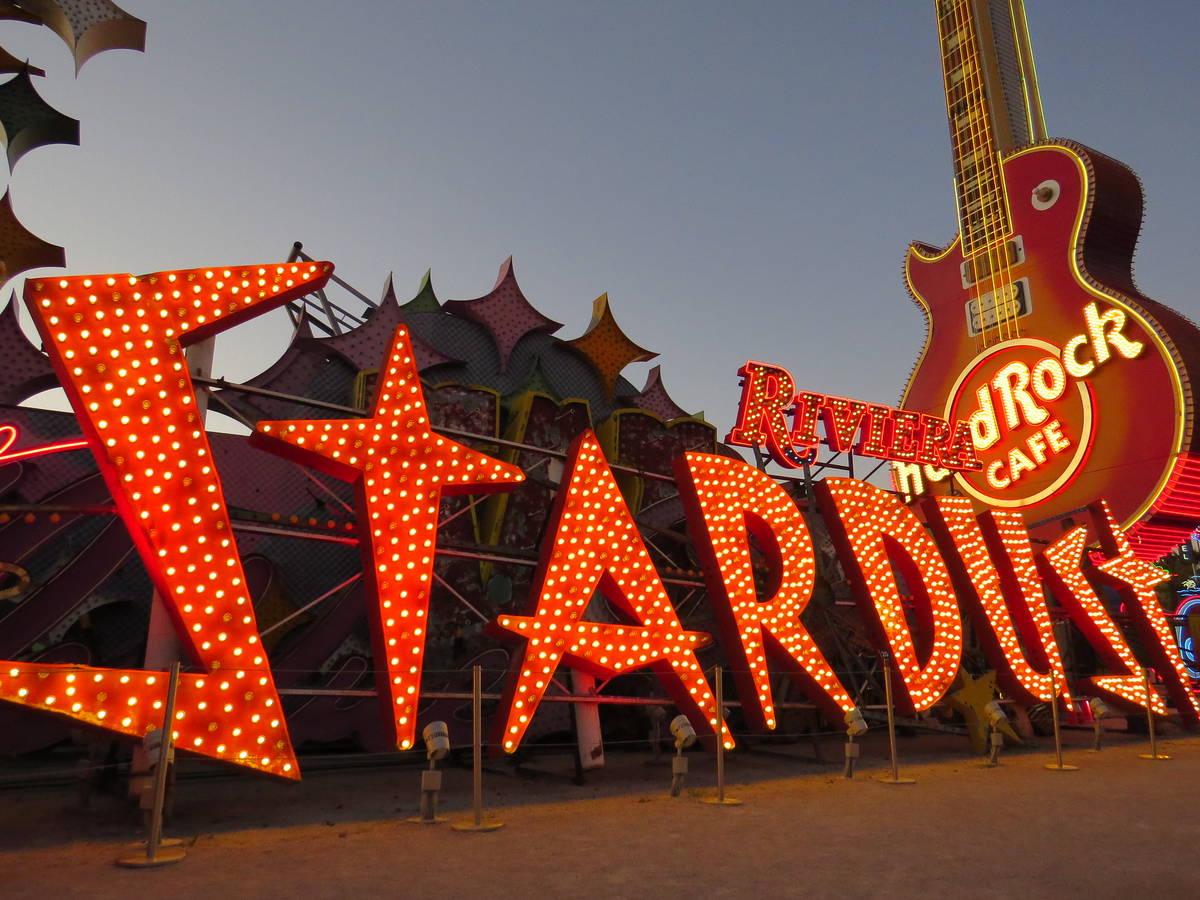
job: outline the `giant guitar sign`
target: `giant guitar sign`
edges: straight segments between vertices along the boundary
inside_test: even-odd
[[[937,467],[908,464],[895,467],[897,486],[909,493],[944,492],[951,483],[982,506],[1020,510],[1030,524],[1065,515],[1104,495],[1141,555],[1153,560],[1186,537],[1195,525],[1200,494],[1200,433],[1195,426],[1193,382],[1200,370],[1200,332],[1181,315],[1140,293],[1132,281],[1131,262],[1143,212],[1138,178],[1122,164],[1075,142],[1046,140],[1020,0],[997,4],[973,0],[939,0],[936,4],[960,235],[944,250],[914,243],[905,259],[905,283],[927,317],[927,339],[902,397],[903,409],[967,421],[983,467],[953,474]]]

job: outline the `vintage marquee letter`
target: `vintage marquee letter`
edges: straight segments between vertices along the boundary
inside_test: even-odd
[[[1102,578],[1118,588],[1132,617],[1140,632],[1141,642],[1162,679],[1184,723],[1194,726],[1200,719],[1200,707],[1190,687],[1190,680],[1170,625],[1156,595],[1155,587],[1168,577],[1161,569],[1134,556],[1128,541],[1121,532],[1105,501],[1099,501],[1090,507],[1102,550],[1110,559],[1097,565]]]
[[[1106,695],[1126,708],[1145,709],[1146,694],[1138,663],[1119,628],[1112,620],[1084,574],[1082,567],[1088,534],[1087,526],[1079,526],[1069,531],[1046,548],[1039,559],[1039,567],[1056,598],[1094,649],[1106,668],[1128,672],[1124,675],[1096,675],[1078,678],[1079,683],[1085,690]],[[1164,715],[1168,712],[1166,704],[1158,694],[1151,692],[1152,711]]]
[[[810,447],[794,447],[792,433],[787,423],[786,413],[795,405],[795,391],[794,380],[789,372],[781,367],[748,360],[739,371],[743,387],[739,408],[737,424],[726,437],[727,443],[752,447],[765,446],[773,459],[782,466],[793,468],[801,467],[803,463],[797,454],[809,453]]]
[[[674,460],[675,474],[696,546],[702,560],[713,605],[738,686],[744,716],[760,728],[777,727],[766,656],[768,650],[798,685],[838,726],[854,704],[800,619],[813,591],[816,569],[812,540],[804,518],[784,489],[773,479],[747,463],[724,456],[690,452]],[[755,589],[750,542],[751,533],[768,559],[776,589],[771,599],[760,602]]]
[[[290,264],[163,272],[145,276],[99,275],[27,282],[25,297],[49,355],[99,467],[155,587],[169,607],[191,655],[206,671],[181,675],[174,733],[181,749],[293,779],[300,776],[266,657],[262,648],[211,449],[195,406],[194,389],[181,348],[322,287],[333,267],[328,263]],[[0,698],[59,714],[136,738],[161,725],[167,680],[162,672],[9,662],[0,662]]]
[[[986,513],[976,518],[967,498],[946,496],[922,504],[926,519],[942,549],[960,598],[971,601],[966,604],[989,663],[997,670],[1000,685],[1006,692],[1025,703],[1051,701],[1055,682],[1058,694],[1069,706],[1070,698],[1065,671],[1042,590],[1042,586],[1021,514],[1010,511]]]
[[[379,691],[387,727],[399,749],[410,749],[414,741],[441,495],[500,492],[525,479],[519,468],[493,459],[432,431],[407,331],[402,324],[396,330],[371,417],[364,419],[306,420],[282,422],[260,422],[252,443],[356,485],[359,511],[366,523],[360,543],[364,572],[375,599],[371,614],[374,660],[386,669],[386,688]]]
[[[506,752],[515,752],[561,660],[588,674],[612,677],[647,665],[655,671],[680,711],[687,713],[697,731],[716,733],[716,703],[695,655],[710,639],[707,634],[683,630],[593,433],[588,430],[575,439],[568,454],[566,475],[557,493],[531,596],[538,596],[532,616],[499,616],[490,628],[499,638],[527,640],[523,653],[515,655],[500,709],[508,711],[505,719],[497,718],[498,736]],[[588,622],[582,617],[598,588],[613,609],[634,624]],[[727,727],[722,733],[726,747],[734,746]]]
[[[958,670],[962,654],[962,625],[950,575],[934,543],[914,514],[893,495],[868,483],[846,478],[827,478],[815,483],[821,509],[848,579],[853,585],[860,610],[880,649],[890,651],[904,683],[897,685],[896,707],[911,714],[931,707],[946,693]],[[899,571],[911,593],[919,631],[915,641],[907,623],[904,605],[891,566]]]

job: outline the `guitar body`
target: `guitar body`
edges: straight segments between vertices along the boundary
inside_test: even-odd
[[[1016,260],[968,285],[960,237],[944,251],[914,243],[906,256],[905,275],[909,292],[927,315],[926,344],[901,399],[904,408],[971,421],[985,471],[953,476],[958,488],[980,504],[1021,510],[1031,525],[1078,510],[1099,497],[1107,499],[1121,525],[1189,533],[1197,518],[1189,481],[1200,483],[1189,372],[1200,372],[1200,331],[1181,315],[1141,295],[1132,282],[1131,263],[1142,215],[1142,193],[1135,175],[1123,165],[1081,146],[1064,142],[1040,144],[1007,156],[1001,165]],[[1021,307],[1006,315],[1006,285],[1020,282]],[[985,321],[988,291],[1001,310]],[[931,483],[933,492],[945,492],[951,479]]]

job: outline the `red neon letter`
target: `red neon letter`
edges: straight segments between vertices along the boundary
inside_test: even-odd
[[[252,442],[356,485],[359,509],[368,524],[360,543],[364,572],[377,599],[371,612],[374,660],[386,668],[386,689],[378,692],[397,747],[408,749],[414,742],[440,499],[441,495],[503,491],[525,478],[520,470],[432,432],[407,332],[402,325],[396,331],[371,418],[260,423]]]
[[[1144,709],[1146,696],[1143,679],[1137,661],[1119,629],[1110,617],[1082,571],[1082,566],[1088,531],[1087,526],[1079,526],[1066,533],[1043,551],[1039,563],[1044,578],[1051,585],[1056,598],[1091,645],[1107,668],[1126,671],[1126,675],[1097,675],[1079,678],[1079,683],[1092,693],[1101,693],[1127,707]],[[1166,715],[1166,705],[1158,695],[1152,692],[1151,701],[1154,712]]]
[[[855,444],[855,437],[868,413],[867,404],[860,401],[837,397],[827,396],[820,414],[825,427],[826,440],[831,450],[836,453],[849,451]],[[871,437],[869,424],[863,439],[858,442],[860,445]]]
[[[913,513],[891,494],[868,483],[846,478],[827,478],[815,483],[824,516],[847,576],[854,588],[863,619],[872,629],[878,649],[890,651],[903,681],[896,699],[899,708],[910,714],[931,707],[943,696],[956,675],[962,656],[962,625],[950,575],[934,543]],[[910,590],[919,629],[916,645],[906,620],[906,612],[891,567],[896,566]]]
[[[1155,586],[1170,577],[1159,568],[1136,557],[1104,501],[1099,501],[1090,507],[1099,537],[1102,551],[1111,558],[1097,566],[1105,579],[1118,588],[1140,632],[1142,643],[1163,680],[1184,722],[1193,726],[1200,720],[1200,708],[1190,686],[1190,681],[1170,625],[1156,595]]]
[[[796,468],[802,465],[793,449],[791,435],[786,419],[786,412],[794,405],[795,389],[792,376],[782,367],[749,361],[739,370],[743,388],[739,406],[738,421],[725,440],[731,444],[754,447],[765,446],[774,460],[784,467]]]
[[[501,616],[493,623],[499,637],[527,639],[524,651],[515,657],[502,704],[508,711],[500,733],[505,751],[515,752],[560,662],[565,658],[570,666],[590,674],[609,677],[648,665],[655,671],[678,707],[688,713],[695,729],[716,732],[716,703],[694,652],[709,642],[708,634],[683,630],[593,433],[586,431],[575,440],[567,457],[567,472],[555,498],[553,540],[543,540],[541,559],[534,581],[538,599],[532,616]],[[583,620],[583,614],[598,588],[612,607],[636,624],[595,623]],[[727,727],[723,733],[726,746],[733,746]]]
[[[770,477],[742,461],[721,456],[691,452],[674,460],[675,473],[697,549],[701,556],[723,641],[731,658],[739,654],[734,670],[745,716],[760,727],[775,729],[776,721],[765,653],[768,648],[806,694],[821,707],[830,721],[839,724],[854,705],[800,618],[812,595],[816,569],[811,538],[803,516],[781,486]],[[760,602],[756,594],[750,547],[750,533],[767,556],[778,586],[770,600]]]
[[[209,443],[195,408],[194,389],[181,348],[321,287],[333,267],[327,263],[300,263],[246,268],[165,272],[146,276],[104,275],[26,282],[25,297],[48,352],[111,493],[157,590],[171,608],[185,644],[206,672],[181,676],[174,734],[182,749],[289,778],[300,777],[273,681],[261,644]],[[161,672],[5,662],[0,663],[0,698],[50,711],[136,738],[161,725],[167,683]]]
[[[989,663],[996,668],[1002,689],[1025,703],[1048,702],[1053,698],[1052,687],[1057,680],[1058,693],[1069,705],[1070,697],[1064,667],[1043,595],[1042,585],[1021,515],[1011,511],[987,513],[976,519],[970,501],[961,497],[943,497],[923,505],[927,520],[937,539],[947,551],[945,557],[961,598],[974,600],[966,605]]]

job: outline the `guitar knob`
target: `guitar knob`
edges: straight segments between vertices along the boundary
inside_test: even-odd
[[[1058,182],[1054,180],[1045,180],[1034,189],[1031,196],[1031,203],[1036,210],[1043,211],[1048,209],[1056,203],[1061,193],[1061,188]]]

